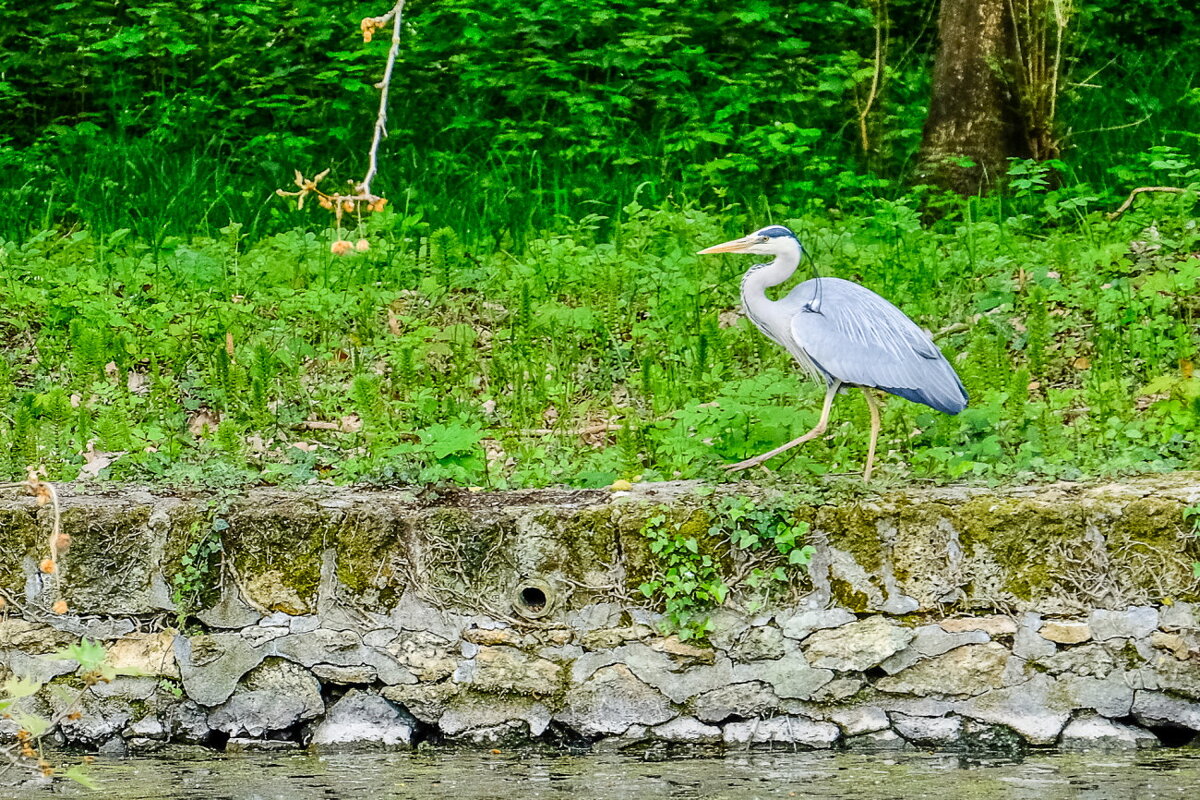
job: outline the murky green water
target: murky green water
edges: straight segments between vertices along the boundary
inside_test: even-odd
[[[442,752],[431,754],[355,754],[315,756],[307,753],[179,756],[99,760],[90,771],[102,788],[98,793],[70,787],[67,796],[130,800],[203,797],[209,800],[311,800],[330,798],[506,799],[565,798],[649,800],[653,798],[854,798],[935,798],[942,800],[993,798],[1137,800],[1200,796],[1200,752],[1175,750],[1131,755],[1038,755],[1019,761],[994,761],[925,754],[754,753],[715,758],[642,760],[614,755],[556,755],[521,753]],[[50,797],[50,791],[30,789],[15,797]]]

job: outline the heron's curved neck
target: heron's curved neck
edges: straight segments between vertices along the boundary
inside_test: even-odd
[[[788,280],[795,272],[799,264],[800,256],[799,252],[779,254],[771,263],[755,265],[744,275],[742,283],[742,293],[744,300],[748,302],[751,297],[769,300],[766,295],[766,289],[780,284]]]

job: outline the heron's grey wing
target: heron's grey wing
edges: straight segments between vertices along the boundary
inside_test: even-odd
[[[965,408],[968,398],[960,379],[927,333],[883,297],[853,282],[837,278],[817,278],[800,284],[782,300],[791,316],[791,332],[798,346],[824,371],[845,383],[877,388],[954,415]]]

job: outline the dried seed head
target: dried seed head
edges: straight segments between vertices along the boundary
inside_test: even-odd
[[[347,240],[336,240],[331,245],[331,252],[335,255],[339,256],[348,254],[353,248],[352,243]]]
[[[367,252],[370,248],[370,244],[368,240],[364,238],[360,238],[354,245],[354,249],[358,252]]]
[[[51,610],[56,614],[61,615],[66,614],[68,610],[68,606],[65,600],[59,599],[52,605]]]
[[[57,572],[57,564],[51,559],[47,558],[47,559],[42,560],[39,566],[40,571],[45,574],[53,574]]]

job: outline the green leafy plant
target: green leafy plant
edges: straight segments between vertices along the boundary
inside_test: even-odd
[[[668,627],[683,639],[703,639],[709,629],[709,613],[711,609],[724,603],[729,590],[720,575],[718,563],[710,553],[702,551],[699,539],[693,534],[687,520],[671,521],[664,512],[648,517],[641,531],[657,561],[654,577],[642,583],[638,589],[646,597],[663,603]]]

